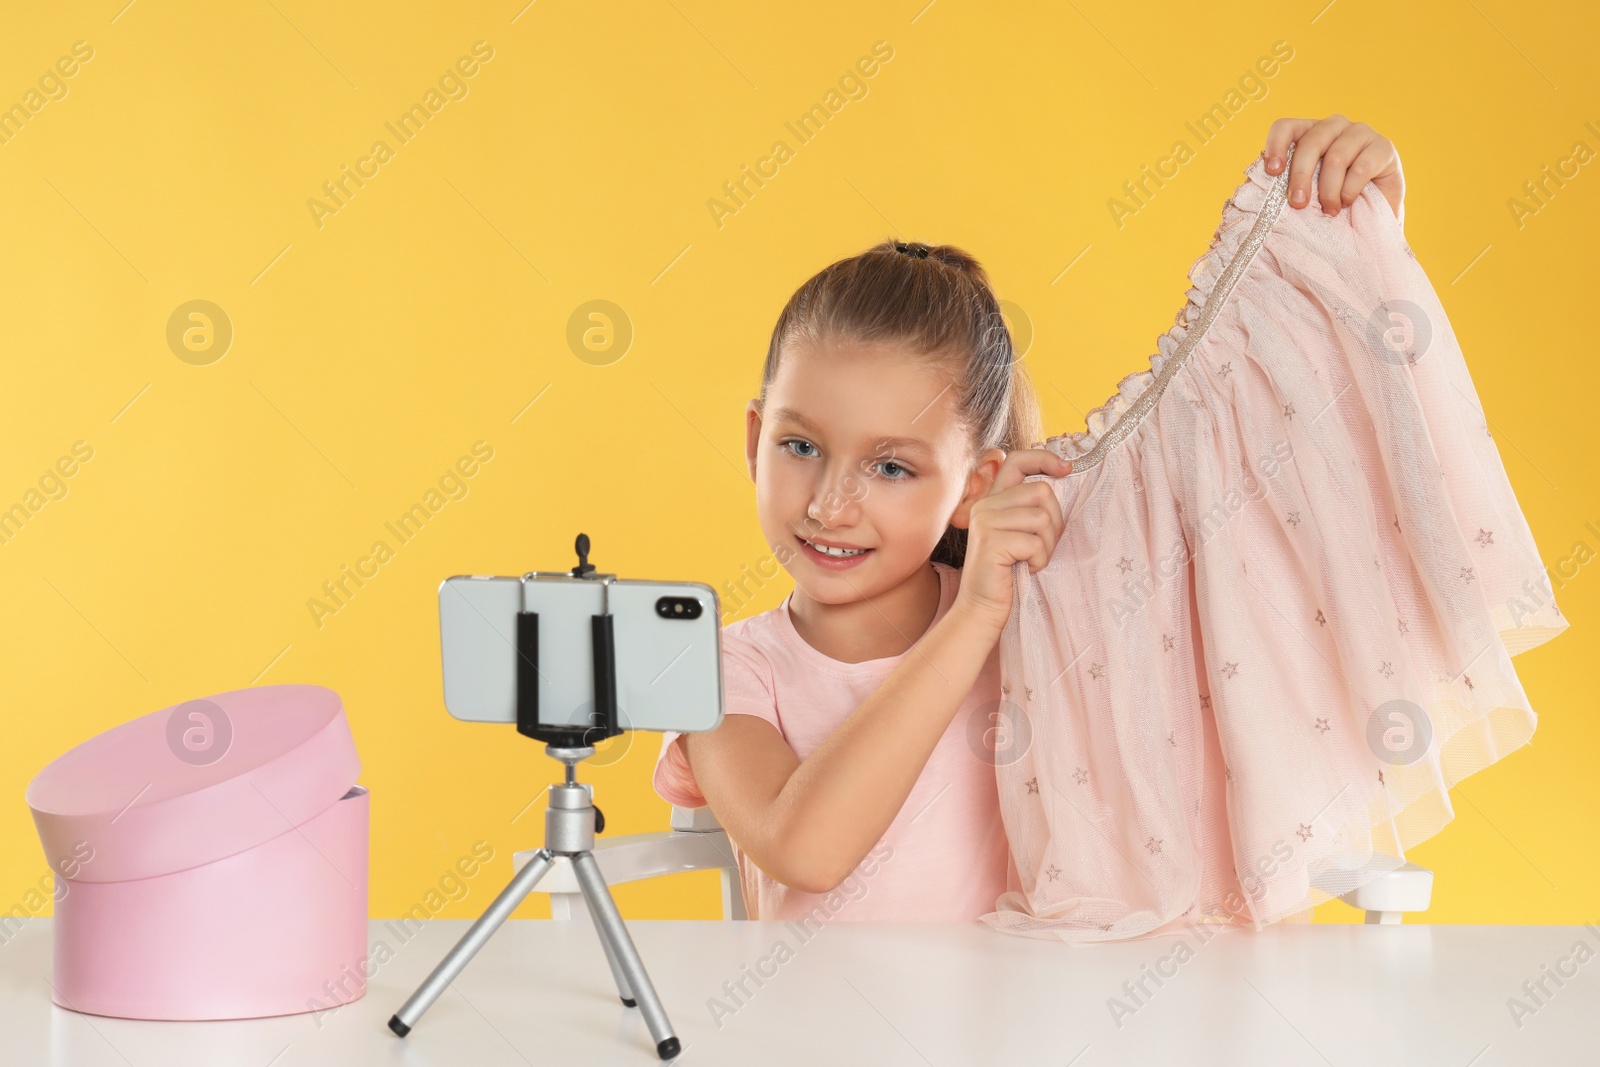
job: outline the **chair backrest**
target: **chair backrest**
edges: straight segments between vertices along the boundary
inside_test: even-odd
[[[1339,895],[1346,903],[1365,912],[1365,922],[1369,924],[1393,924],[1401,922],[1403,914],[1426,911],[1430,907],[1433,872],[1406,861],[1355,890]],[[722,833],[726,842],[725,832],[709,807],[687,808],[672,806],[670,823],[672,831],[686,833]],[[721,869],[721,883],[724,919],[742,920],[748,917],[743,895],[740,875],[735,864]],[[1333,887],[1322,887],[1327,892],[1334,892]]]

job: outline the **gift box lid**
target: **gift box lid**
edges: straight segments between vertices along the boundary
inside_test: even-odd
[[[242,852],[300,826],[339,800],[358,779],[361,766],[339,696],[330,689],[308,683],[243,688],[185,702],[141,716],[88,739],[47,765],[30,783],[26,797],[52,870],[75,881],[108,882],[142,878],[184,870]]]

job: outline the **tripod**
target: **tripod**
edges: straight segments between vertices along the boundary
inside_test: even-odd
[[[560,747],[550,744],[546,753],[566,764],[566,782],[551,786],[544,844],[391,1019],[388,1026],[402,1038],[542,878],[558,855],[570,858],[624,1005],[639,1006],[662,1060],[677,1057],[681,1048],[591,851],[596,828],[603,829],[603,815],[592,803],[592,787],[575,781],[576,763],[594,754],[594,746]]]
[[[560,855],[570,859],[624,1005],[639,1007],[662,1060],[675,1058],[682,1050],[592,853],[595,833],[604,831],[604,816],[593,803],[593,787],[576,782],[576,764],[594,754],[594,743],[621,733],[617,712],[613,619],[607,605],[603,614],[591,616],[595,703],[594,726],[540,723],[538,711],[538,613],[519,611],[516,616],[516,721],[519,734],[545,742],[547,754],[565,764],[565,782],[550,786],[544,844],[389,1021],[389,1028],[403,1039],[420,1018],[542,878]],[[579,560],[569,576],[606,582],[616,575],[598,574],[587,560],[590,539],[580,532],[575,542]]]

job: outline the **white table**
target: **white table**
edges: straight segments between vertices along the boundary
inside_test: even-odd
[[[1580,965],[1570,955],[1579,940],[1600,954],[1600,934],[1585,927],[1297,925],[1221,933],[1183,958],[1177,938],[1078,947],[999,934],[977,924],[827,923],[805,941],[783,922],[635,921],[628,925],[684,1048],[675,1063],[701,1065],[1030,1065],[1183,1064],[1448,1067],[1600,1063],[1600,955]],[[467,927],[466,920],[431,920],[405,941],[389,921],[373,920],[369,939],[394,953],[373,975],[365,997],[332,1013],[235,1022],[157,1023],[88,1016],[57,1008],[49,1000],[50,920],[31,920],[0,951],[0,1063],[23,1065],[304,1067],[311,1064],[647,1066],[659,1062],[638,1010],[622,1006],[590,923],[517,920],[507,923],[403,1041],[386,1029],[387,1020]],[[1559,966],[1573,975],[1517,1027],[1506,1002]],[[1159,968],[1170,974],[1137,1001],[1122,988]],[[1117,1023],[1107,1004],[1114,997],[1134,1009]],[[743,978],[751,994],[733,996],[724,985]]]

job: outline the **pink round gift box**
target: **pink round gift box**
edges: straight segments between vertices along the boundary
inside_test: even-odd
[[[125,1018],[187,1020],[251,1018],[330,1009],[364,995],[367,950],[368,792],[356,783],[361,767],[339,696],[323,686],[292,684],[234,690],[153,712],[92,737],[49,764],[31,781],[26,796],[49,862],[58,879],[54,917],[53,1001],[74,1011]]]

